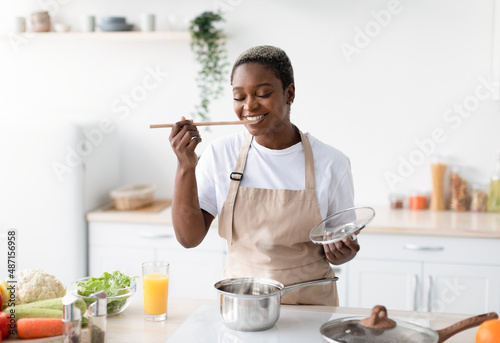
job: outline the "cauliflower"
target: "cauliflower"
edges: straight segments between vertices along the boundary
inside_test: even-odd
[[[45,271],[39,270],[28,270],[21,270],[16,273],[17,280],[16,293],[16,303],[29,303],[41,300],[52,299],[61,297],[65,295],[66,290],[60,280],[56,279],[54,275],[46,273]]]

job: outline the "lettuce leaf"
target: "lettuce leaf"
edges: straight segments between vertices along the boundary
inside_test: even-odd
[[[77,283],[78,289],[78,294],[85,296],[89,296],[94,293],[101,291],[105,291],[108,298],[109,297],[124,294],[128,292],[125,288],[131,286],[131,281],[138,277],[137,276],[131,277],[124,274],[119,271],[114,271],[111,273],[105,272],[99,277],[92,277],[86,281],[81,281]]]

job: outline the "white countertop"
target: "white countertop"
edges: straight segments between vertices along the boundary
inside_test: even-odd
[[[160,322],[151,322],[144,319],[143,314],[143,299],[137,293],[133,298],[130,305],[122,314],[108,318],[106,340],[109,343],[178,343],[180,339],[196,334],[197,340],[185,342],[197,342],[206,343],[223,342],[281,342],[280,337],[289,337],[292,331],[299,337],[308,339],[301,342],[320,342],[319,327],[332,318],[349,315],[356,316],[368,316],[371,309],[366,309],[339,307],[293,305],[282,305],[280,318],[275,327],[260,333],[246,333],[226,329],[220,321],[217,312],[217,305],[216,300],[209,300],[173,298],[169,300],[167,320]],[[467,315],[439,313],[392,311],[388,309],[389,316],[396,319],[415,322],[428,325],[435,330],[444,328],[470,316]],[[477,328],[471,328],[450,338],[446,343],[473,343]],[[49,338],[28,340],[34,343],[62,343],[62,335]],[[83,329],[81,343],[90,343],[88,329]],[[217,337],[217,340],[207,340],[207,337]],[[7,342],[17,340],[10,337]],[[207,313],[212,316],[207,320]]]

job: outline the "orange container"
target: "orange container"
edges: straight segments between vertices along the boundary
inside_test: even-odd
[[[426,196],[422,195],[411,195],[409,198],[409,208],[413,210],[419,210],[426,209],[427,207],[427,200]]]

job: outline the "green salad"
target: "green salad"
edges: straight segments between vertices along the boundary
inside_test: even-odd
[[[86,297],[88,297],[92,294],[101,291],[105,291],[107,298],[107,314],[113,314],[119,311],[125,304],[129,297],[122,297],[118,299],[109,299],[112,297],[123,295],[130,292],[128,288],[134,279],[139,278],[136,276],[130,277],[118,271],[115,271],[111,273],[105,272],[99,277],[91,277],[86,281],[80,281],[77,285],[78,287],[77,294]],[[84,298],[87,306],[95,301],[93,298]]]

